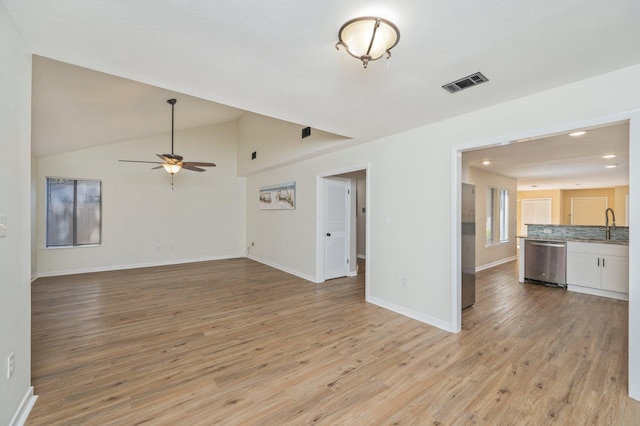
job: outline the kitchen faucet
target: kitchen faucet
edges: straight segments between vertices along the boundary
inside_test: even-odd
[[[610,240],[611,234],[610,236],[609,217],[609,211],[611,212],[613,229],[615,229],[615,214],[613,209],[608,207],[605,211],[605,223],[606,231],[605,238],[606,240]]]

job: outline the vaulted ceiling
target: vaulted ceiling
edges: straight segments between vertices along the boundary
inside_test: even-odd
[[[69,118],[67,128],[56,115],[43,116],[34,100],[34,153],[48,151],[37,144],[44,133],[72,140],[81,123],[102,122],[93,132],[104,144],[152,132],[167,115],[163,102],[174,93],[188,95],[179,105],[184,127],[235,118],[244,110],[316,128],[364,142],[639,63],[640,3],[636,0],[550,0],[497,2],[490,0],[461,0],[453,3],[431,0],[400,0],[392,2],[331,0],[304,2],[293,0],[263,1],[253,0],[223,1],[101,1],[73,0],[50,2],[31,0],[0,0],[35,55],[109,74],[97,90],[87,80],[59,76],[68,86],[45,89],[47,80],[56,76],[48,68],[38,69],[40,65],[61,69],[69,65],[35,59],[34,99],[44,96]],[[363,15],[382,16],[396,23],[402,35],[390,61],[380,59],[364,70],[360,62],[335,48],[338,30],[346,20]],[[453,95],[440,86],[480,70],[491,81]],[[116,88],[108,86],[115,75],[137,83]],[[74,149],[60,145],[51,149]],[[100,108],[87,108],[99,102]]]

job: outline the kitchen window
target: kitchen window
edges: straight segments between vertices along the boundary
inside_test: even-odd
[[[101,244],[101,181],[60,178],[47,178],[46,187],[46,247],[61,247],[94,245]]]
[[[486,231],[486,246],[507,242],[509,241],[509,225],[508,221],[509,213],[508,209],[509,203],[509,193],[507,189],[500,189],[493,187],[488,187],[487,192]]]

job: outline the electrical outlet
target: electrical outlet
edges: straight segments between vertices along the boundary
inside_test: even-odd
[[[402,286],[404,287],[408,287],[409,283],[409,279],[407,277],[403,277],[402,280]]]
[[[552,232],[552,230],[548,228],[545,228],[543,231],[544,234],[551,234]]]
[[[9,379],[13,376],[14,372],[14,353],[10,353],[10,354],[7,360],[7,379]]]

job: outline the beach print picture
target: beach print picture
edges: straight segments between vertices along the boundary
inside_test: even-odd
[[[263,210],[290,210],[295,209],[295,201],[296,185],[295,181],[290,183],[286,183],[260,188],[259,195],[259,207]]]

